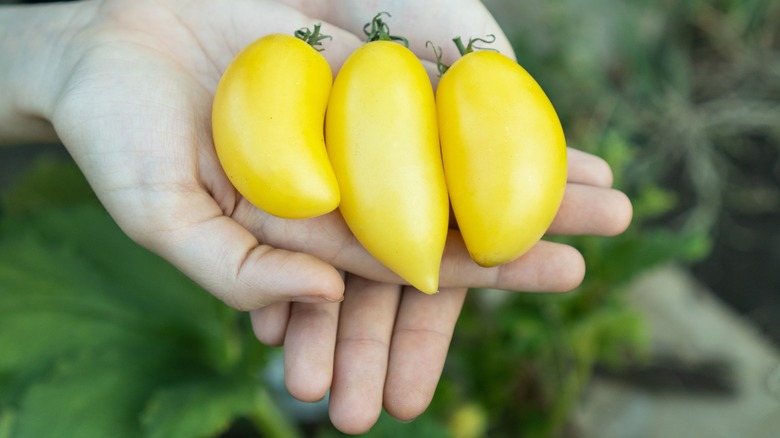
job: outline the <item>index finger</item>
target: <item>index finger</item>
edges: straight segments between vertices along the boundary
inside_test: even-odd
[[[409,48],[422,58],[431,61],[436,61],[433,52],[425,45],[428,41],[443,48],[442,62],[449,65],[460,56],[452,41],[454,37],[461,36],[465,41],[472,37],[496,36],[496,41],[490,46],[514,59],[514,53],[508,40],[498,24],[484,5],[478,1],[463,1],[456,5],[450,0],[407,1],[397,0],[359,1],[333,0],[318,2],[296,0],[283,0],[284,3],[312,17],[320,18],[360,36],[364,35],[363,28],[378,12],[387,12],[392,17],[387,20],[392,34],[403,36],[409,39]]]

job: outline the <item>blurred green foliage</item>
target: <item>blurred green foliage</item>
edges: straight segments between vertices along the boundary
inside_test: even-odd
[[[776,189],[740,173],[733,163],[762,146],[780,144],[780,66],[779,3],[766,0],[727,1],[681,0],[565,0],[556,2],[488,0],[515,45],[518,61],[541,82],[559,112],[571,145],[605,157],[615,172],[615,185],[632,197],[636,220],[625,234],[612,238],[584,237],[554,238],[577,247],[585,256],[589,273],[580,288],[569,294],[529,294],[489,290],[472,291],[462,314],[440,386],[429,412],[405,426],[384,415],[368,436],[473,437],[544,437],[561,435],[595,365],[617,367],[642,359],[646,353],[646,332],[641,317],[624,302],[626,289],[634,277],[658,263],[694,261],[708,255],[712,225],[725,204],[748,210],[777,209],[780,199]],[[244,315],[226,308],[162,260],[135,245],[113,224],[72,162],[44,159],[1,197],[0,218],[0,437],[119,436],[198,437],[222,435],[238,422],[249,422],[248,433],[279,437],[302,436],[305,429],[320,437],[342,436],[324,423],[304,428],[291,419],[261,374],[275,353],[255,342]]]

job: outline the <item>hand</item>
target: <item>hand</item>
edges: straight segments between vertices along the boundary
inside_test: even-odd
[[[369,257],[351,235],[337,213],[306,221],[283,221],[261,214],[236,193],[219,166],[210,136],[210,103],[221,73],[239,49],[265,33],[292,31],[325,20],[324,32],[334,36],[324,53],[335,70],[361,41],[362,24],[380,9],[393,13],[393,32],[413,38],[412,48],[423,55],[427,39],[445,48],[445,63],[455,55],[445,47],[453,35],[501,34],[480,3],[467,0],[457,7],[441,2],[376,2],[346,3],[237,0],[229,4],[207,1],[118,0],[60,5],[69,26],[50,52],[51,65],[38,71],[41,87],[25,96],[26,111],[49,120],[112,216],[132,239],[161,255],[230,306],[250,312],[258,337],[269,343],[285,342],[288,386],[292,394],[304,400],[318,399],[331,387],[331,419],[343,431],[363,431],[374,422],[382,405],[394,416],[407,420],[424,411],[434,390],[467,286],[486,286],[517,290],[568,290],[580,283],[585,269],[580,254],[568,247],[543,241],[518,261],[498,268],[479,268],[469,260],[457,231],[451,231],[441,275],[442,294],[430,297],[400,285],[400,279]],[[572,152],[570,187],[552,232],[610,234],[622,231],[630,220],[630,205],[621,193],[609,190],[610,170],[597,158]],[[344,304],[309,305],[342,299],[345,288],[339,270],[349,272]],[[433,9],[440,26],[418,26]],[[495,48],[511,54],[505,39],[500,37]]]

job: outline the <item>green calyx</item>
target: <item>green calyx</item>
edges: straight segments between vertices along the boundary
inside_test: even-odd
[[[442,62],[442,51],[441,47],[437,46],[431,41],[426,41],[426,47],[430,46],[433,50],[436,61],[437,68],[440,78],[450,67]]]
[[[297,38],[302,40],[308,44],[313,48],[318,51],[323,51],[325,48],[320,47],[323,40],[332,38],[331,36],[322,34],[320,32],[321,24],[320,23],[313,25],[313,30],[308,28],[302,28],[295,31],[294,36]]]
[[[387,12],[380,12],[368,23],[364,26],[363,30],[367,38],[367,42],[380,41],[397,41],[402,43],[405,47],[409,48],[409,43],[407,38],[390,34],[389,26],[387,24],[382,18],[383,14],[390,18],[391,15]]]
[[[465,46],[460,36],[454,38],[453,41],[462,57],[477,50],[486,50],[497,51],[496,49],[484,47],[478,47],[474,45],[477,43],[492,44],[496,39],[495,35],[491,34],[484,38],[470,38],[467,44]],[[441,47],[435,45],[430,41],[426,42],[426,47],[430,45],[433,49],[436,60],[437,68],[440,78],[450,67],[442,62],[442,51]]]
[[[453,41],[458,49],[459,53],[463,56],[476,50],[497,50],[492,48],[478,47],[473,44],[478,43],[490,44],[494,43],[496,39],[495,35],[491,34],[484,38],[470,38],[466,46],[464,46],[460,36],[453,39]]]

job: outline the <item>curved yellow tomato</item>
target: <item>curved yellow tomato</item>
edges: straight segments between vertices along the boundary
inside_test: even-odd
[[[508,57],[493,51],[477,51],[465,55],[454,63],[442,76],[436,94],[441,146],[448,191],[456,220],[471,257],[481,266],[495,266],[515,259],[532,247],[546,232],[559,208],[565,189],[567,174],[566,143],[561,125],[553,106],[537,82],[521,67]]]
[[[219,159],[228,177],[239,192],[255,206],[273,215],[285,218],[307,218],[333,211],[339,203],[338,185],[327,157],[323,130],[324,116],[333,79],[331,70],[324,57],[304,41],[289,35],[273,34],[261,38],[242,50],[225,71],[216,91],[213,104],[212,121],[214,142]]]
[[[399,44],[387,41],[374,41],[366,44],[354,52],[343,65],[334,82],[326,117],[326,140],[329,156],[340,186],[342,199],[339,208],[346,222],[361,244],[378,260],[419,290],[430,294],[438,291],[438,277],[448,226],[449,208],[438,140],[434,93],[424,67],[413,53]]]

